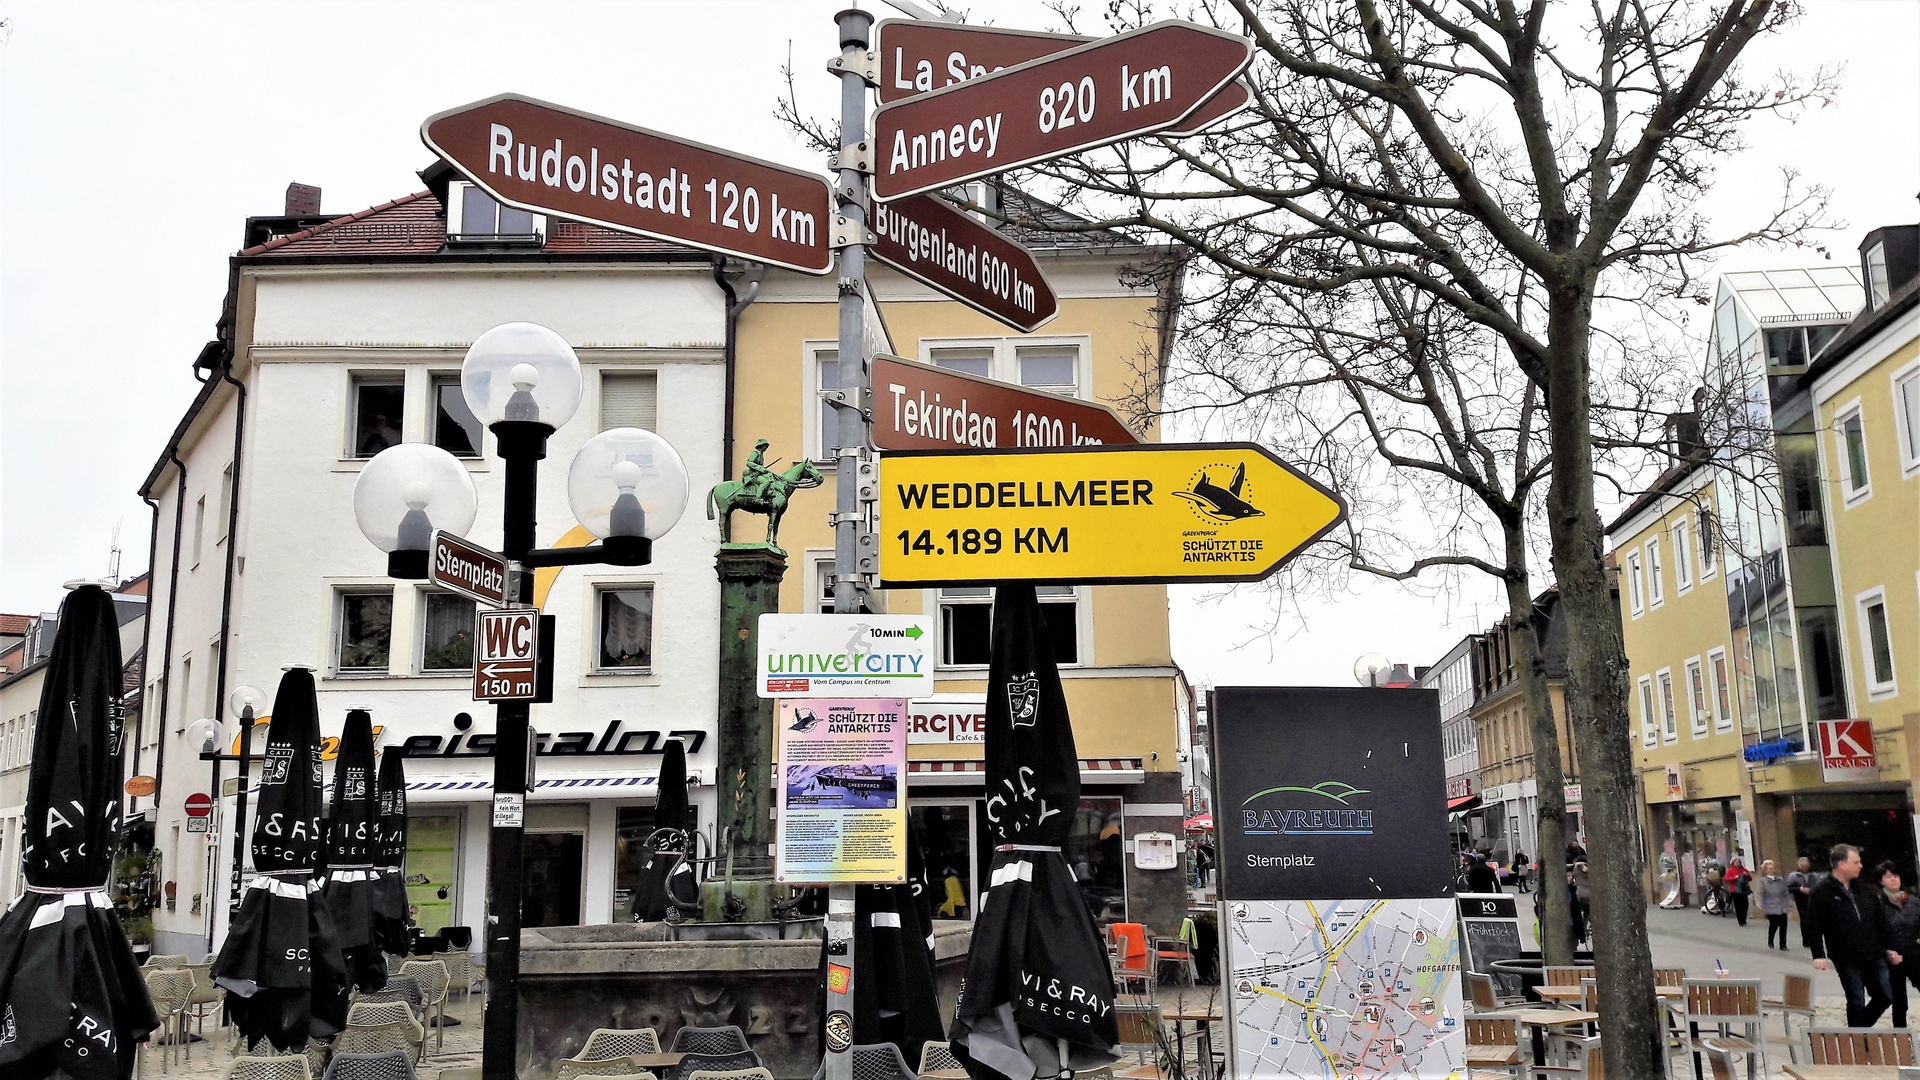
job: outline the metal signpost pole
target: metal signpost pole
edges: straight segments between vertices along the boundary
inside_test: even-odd
[[[230,891],[229,916],[238,915],[241,898],[241,882],[248,839],[246,835],[247,807],[252,735],[255,722],[253,705],[247,705],[242,712],[238,752],[236,804],[234,819],[235,833]],[[214,796],[218,797],[217,787]]]
[[[840,58],[842,147],[837,176],[835,244],[839,246],[838,297],[839,310],[838,363],[840,392],[847,396],[839,402],[833,591],[835,613],[853,613],[859,610],[860,550],[864,532],[860,487],[860,470],[868,445],[866,414],[871,396],[864,337],[867,298],[864,271],[868,192],[867,173],[874,159],[867,131],[867,84],[864,72],[873,64],[867,49],[873,16],[866,11],[844,10],[835,16],[842,50]],[[850,979],[840,992],[829,986],[825,1047],[825,1080],[850,1080],[854,985]],[[835,959],[850,971],[854,969],[852,924],[855,910],[855,885],[837,883],[829,887],[829,939],[840,937],[834,929],[844,930],[845,954]],[[844,1017],[844,1037],[837,1037],[835,1013]]]

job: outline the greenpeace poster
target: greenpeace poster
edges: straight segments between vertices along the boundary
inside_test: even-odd
[[[1215,817],[1221,899],[1232,900],[1431,898],[1451,895],[1452,871],[1446,825],[1444,770],[1437,696],[1434,691],[1405,689],[1251,687],[1218,689],[1214,722],[1216,777]]]
[[[844,883],[897,883],[906,881],[906,744],[909,705],[905,699],[818,699],[779,699],[776,718],[778,734],[776,878],[781,882],[799,884]]]

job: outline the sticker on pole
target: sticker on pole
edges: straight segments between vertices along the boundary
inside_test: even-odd
[[[478,611],[478,645],[474,673],[473,699],[484,701],[532,701],[536,696],[536,678],[538,663],[539,611],[533,607]]]
[[[761,615],[758,620],[756,681],[759,697],[777,698],[923,697],[933,692],[932,636],[924,616],[908,615],[844,614],[768,614]]]
[[[492,827],[518,828],[522,826],[524,821],[525,797],[524,793],[508,792],[496,792],[493,799]]]

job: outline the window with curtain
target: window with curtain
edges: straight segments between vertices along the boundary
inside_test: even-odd
[[[479,457],[483,445],[482,426],[467,404],[457,375],[439,375],[432,378],[432,396],[433,406],[431,439],[434,445],[459,457]]]
[[[600,431],[628,426],[656,432],[658,424],[658,373],[650,372],[602,373],[601,380]]]
[[[472,599],[449,592],[429,591],[424,594],[421,653],[421,671],[427,672],[469,671],[473,666],[473,635],[475,630],[476,606]]]
[[[651,637],[653,618],[653,590],[651,586],[626,586],[599,590],[598,596],[599,612],[596,668],[601,671],[620,672],[637,672],[650,670],[652,666]]]
[[[392,589],[376,590],[343,590],[338,593],[336,613],[336,671],[354,673],[385,672],[389,669],[392,619]]]

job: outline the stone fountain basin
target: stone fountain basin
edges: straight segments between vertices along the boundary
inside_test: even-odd
[[[529,1080],[551,1077],[557,1061],[577,1053],[595,1028],[654,1028],[665,1050],[678,1028],[738,1025],[777,1080],[806,1080],[814,1075],[820,1060],[821,924],[818,919],[768,923],[636,923],[522,930],[517,1073]],[[950,1021],[971,937],[970,923],[936,923],[935,958],[944,1024]]]

